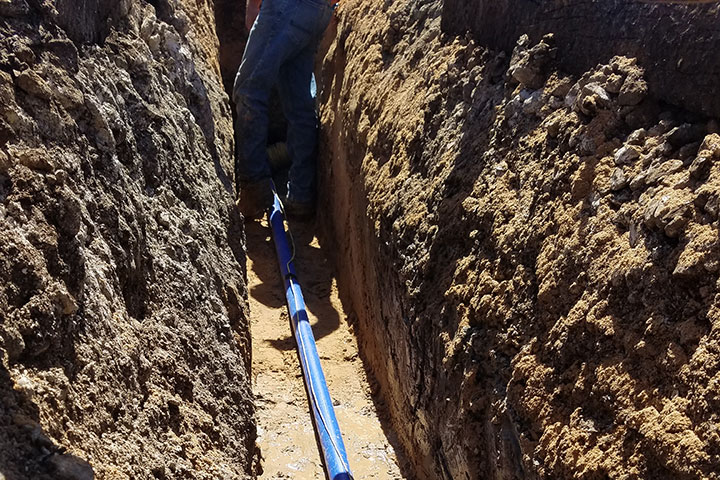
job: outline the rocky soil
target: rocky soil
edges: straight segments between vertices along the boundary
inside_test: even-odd
[[[720,255],[718,209],[720,194],[720,129],[716,120],[691,112],[692,106],[717,94],[712,88],[696,92],[694,104],[670,106],[653,95],[646,64],[625,56],[610,57],[576,76],[559,69],[565,46],[552,35],[533,40],[521,38],[510,55],[490,51],[467,36],[442,33],[442,2],[437,0],[343,1],[326,47],[322,70],[323,153],[321,171],[324,241],[333,245],[341,286],[357,316],[361,351],[376,377],[393,416],[395,426],[420,478],[500,478],[667,479],[720,478]]]
[[[339,416],[351,425],[351,453],[367,478],[439,478],[718,479],[720,470],[720,135],[717,83],[717,6],[683,7],[621,1],[556,2],[499,2],[439,0],[343,0],[320,57],[322,133],[320,225],[324,250],[333,254],[339,275],[335,286],[313,239],[298,259],[312,279],[304,285],[319,311],[316,336],[329,347],[329,381],[358,394],[356,401],[337,400]],[[227,93],[244,41],[241,2],[172,0],[0,0],[0,479],[181,479],[254,478],[261,474],[251,389],[252,362],[243,219],[233,210],[232,119]],[[266,289],[277,281],[264,230],[255,230],[251,276],[259,334],[273,337],[258,347],[259,415],[279,430],[260,430],[267,478],[293,476],[276,465],[289,454],[309,459],[313,441],[278,441],[285,414],[298,426],[287,437],[309,428],[298,376],[284,382],[296,370],[283,324],[281,297]],[[350,314],[362,359],[383,400],[371,400],[342,309]],[[320,476],[320,463],[307,460],[296,478]],[[585,21],[601,11],[613,11],[584,31]],[[394,449],[407,453],[410,465],[395,464]],[[378,430],[397,431],[392,447]],[[565,15],[575,2],[583,15]],[[658,31],[673,45],[652,41]]]
[[[244,234],[232,204],[232,125],[227,96],[222,87],[212,3],[177,0],[70,1],[0,0],[0,426],[0,478],[117,479],[181,479],[251,478],[256,447],[250,379],[251,357],[244,274]]]
[[[697,93],[714,88],[720,80],[720,57],[714,53],[720,48],[720,37],[717,33],[717,26],[720,21],[720,5],[716,1],[700,0],[443,0],[442,27],[444,31],[460,34],[471,31],[474,38],[487,47],[511,53],[520,35],[527,34],[534,44],[546,33],[555,33],[558,45],[562,45],[562,54],[556,60],[565,72],[579,75],[601,63],[607,63],[615,54],[637,58],[640,64],[647,66],[645,76],[654,96],[679,106],[714,116],[720,116],[720,98],[714,95],[701,95]]]

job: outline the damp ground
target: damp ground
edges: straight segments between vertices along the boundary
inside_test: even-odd
[[[264,220],[247,224],[248,274],[249,299],[251,311],[253,351],[253,387],[257,408],[258,444],[261,450],[263,472],[258,479],[281,479],[314,480],[324,478],[323,467],[315,437],[306,394],[285,304],[285,299],[269,227]],[[313,225],[309,223],[291,224],[297,251],[296,263],[321,361],[355,478],[370,479],[404,479],[395,448],[393,435],[383,420],[384,408],[380,399],[373,395],[373,387],[359,355],[356,339],[340,300],[333,270],[313,233]]]

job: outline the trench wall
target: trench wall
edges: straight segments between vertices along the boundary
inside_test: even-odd
[[[579,49],[563,38],[583,39],[572,19],[543,42],[534,34],[518,46],[502,32],[524,30],[509,19],[492,26],[488,33],[499,44],[490,49],[476,39],[486,31],[478,27],[473,35],[451,33],[478,24],[480,1],[450,9],[459,2],[393,0],[383,2],[343,1],[323,51],[321,70],[322,141],[320,167],[321,220],[326,247],[335,254],[340,286],[357,317],[355,321],[363,355],[378,381],[396,430],[420,478],[466,479],[589,478],[717,478],[720,464],[717,383],[720,379],[718,253],[718,123],[701,115],[699,105],[713,105],[712,91],[687,91],[673,100],[685,108],[669,107],[653,72],[632,56],[640,51],[609,40],[607,51],[589,50],[582,68],[563,69]],[[655,26],[660,7],[649,7],[637,26],[639,32]],[[596,8],[598,2],[581,2],[580,8]]]
[[[698,92],[717,92],[720,76],[720,58],[714,53],[720,46],[717,26],[720,19],[720,7],[717,2],[674,2],[670,1],[604,0],[579,1],[569,0],[469,0],[446,0],[443,7],[443,30],[456,34],[463,34],[469,30],[480,44],[510,53],[521,35],[528,34],[534,42],[549,32],[556,33],[558,45],[562,45],[562,54],[557,60],[563,70],[578,75],[618,54],[633,57],[643,66],[652,92],[656,97],[682,107],[709,115],[720,116],[720,101],[718,95],[698,95]]]
[[[10,479],[85,478],[252,478],[255,432],[250,384],[250,343],[244,275],[244,237],[242,221],[233,208],[232,120],[221,77],[213,2],[171,0],[69,1],[6,0],[0,3],[0,429],[0,477]]]

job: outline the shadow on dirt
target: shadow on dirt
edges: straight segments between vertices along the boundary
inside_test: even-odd
[[[340,318],[330,300],[333,278],[331,266],[319,246],[312,244],[314,228],[314,224],[310,222],[294,223],[290,225],[296,252],[295,261],[300,283],[309,315],[318,319],[311,325],[316,341],[325,338],[340,327]],[[250,222],[246,224],[247,246],[247,253],[253,264],[252,268],[262,283],[251,288],[250,294],[257,300],[267,306],[278,309],[285,305],[284,291],[278,268],[274,246],[269,227],[258,222]],[[288,335],[279,340],[268,341],[278,350],[291,350],[296,347],[289,329]]]
[[[11,377],[4,364],[0,362],[0,418],[11,419],[9,425],[3,425],[0,431],[0,477],[9,480],[24,480],[30,478],[37,480],[50,480],[60,478],[72,478],[80,480],[92,480],[95,476],[92,468],[86,461],[65,452],[65,448],[58,446],[49,438],[40,425],[40,410],[22,390],[22,385],[31,379],[21,377],[17,383]]]

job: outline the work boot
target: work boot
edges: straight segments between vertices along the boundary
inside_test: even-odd
[[[309,220],[313,218],[315,214],[315,206],[314,202],[301,202],[293,200],[291,197],[283,197],[282,200],[284,214],[288,219],[301,220]]]
[[[271,180],[269,178],[253,182],[240,182],[240,188],[239,197],[236,204],[246,221],[256,219],[262,217],[264,213],[272,207],[273,201],[273,193]]]

